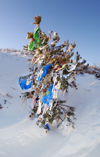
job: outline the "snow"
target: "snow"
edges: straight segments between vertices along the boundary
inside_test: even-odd
[[[70,88],[66,98],[66,94],[59,92],[59,97],[63,99],[67,99],[67,105],[76,107],[75,114],[77,119],[75,121],[75,130],[65,124],[67,123],[65,122],[57,129],[54,124],[51,128],[51,131],[47,134],[45,133],[43,128],[39,128],[36,124],[36,117],[31,120],[28,117],[31,110],[31,106],[32,104],[30,99],[26,104],[27,105],[22,104],[22,99],[19,97],[24,91],[21,90],[18,84],[18,78],[25,75],[29,74],[29,64],[28,60],[29,56],[15,52],[10,52],[2,51],[0,54],[0,103],[3,107],[0,111],[0,157],[27,157],[31,156],[38,157],[38,156],[45,157],[87,157],[100,157],[100,80],[96,79],[94,75],[87,74],[81,75],[76,76],[76,81],[78,86],[78,90],[76,92]]]

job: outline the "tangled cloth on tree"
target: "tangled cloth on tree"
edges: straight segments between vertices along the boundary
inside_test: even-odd
[[[23,77],[20,77],[18,81],[19,84],[22,90],[25,89],[26,90],[32,87],[34,79],[33,77],[33,80],[31,82],[30,81],[28,85],[27,82],[27,78],[23,79]]]
[[[34,41],[33,39],[32,43],[29,43],[28,48],[28,50],[32,50],[31,51],[35,48],[38,48],[39,46],[40,43],[41,45],[41,37],[39,32],[41,31],[39,27],[38,30],[37,28],[33,36]]]
[[[53,64],[50,64],[43,67],[44,70],[40,78],[39,76],[38,79],[40,82],[44,76],[45,77],[49,69],[52,65]]]
[[[49,123],[48,125],[47,123],[44,127],[44,129],[48,129],[50,131]]]
[[[53,85],[49,87],[45,95],[43,96],[42,101],[43,103],[48,105],[49,107],[49,101],[52,100],[53,94],[53,90],[52,92],[53,86]]]

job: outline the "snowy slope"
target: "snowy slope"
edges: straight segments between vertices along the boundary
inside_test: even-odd
[[[45,157],[87,157],[99,157],[100,151],[100,80],[96,79],[93,75],[79,75],[76,77],[78,88],[74,95],[74,89],[69,89],[69,93],[68,93],[67,97],[61,93],[59,93],[59,97],[64,98],[62,99],[67,99],[67,103],[68,105],[76,107],[76,112],[75,129],[70,128],[66,126],[64,122],[58,129],[54,126],[51,127],[51,130],[48,135],[45,134],[43,128],[39,128],[36,124],[36,119],[31,120],[27,117],[31,109],[31,101],[28,101],[25,107],[21,104],[22,100],[19,97],[23,91],[20,88],[18,84],[18,78],[25,75],[29,74],[27,56],[17,53],[9,52],[0,52],[0,103],[3,107],[0,111],[0,157],[27,157],[31,156],[38,157],[38,156]]]

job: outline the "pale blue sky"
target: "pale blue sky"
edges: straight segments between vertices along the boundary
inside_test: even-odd
[[[96,63],[96,64],[100,65],[100,0],[47,0],[0,0],[0,48],[12,48],[19,49],[21,50],[23,45],[27,45],[29,41],[26,37],[27,36],[27,32],[34,32],[34,29],[35,25],[30,24],[35,21],[34,20],[34,16],[40,15],[42,16],[42,20],[40,26],[42,31],[45,31],[46,35],[51,30],[58,33],[60,37],[60,40],[58,44],[62,44],[65,40],[69,40],[71,42],[75,41],[76,45],[75,52],[78,51],[82,57],[82,58],[87,60],[90,64]]]

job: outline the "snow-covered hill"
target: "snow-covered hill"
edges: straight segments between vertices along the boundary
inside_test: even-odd
[[[19,97],[23,91],[20,88],[18,84],[18,78],[25,75],[29,74],[28,61],[28,56],[15,52],[9,52],[3,51],[5,52],[0,52],[0,102],[1,106],[0,113],[0,157],[27,157],[32,156],[37,157],[41,156],[42,157],[99,157],[100,155],[100,80],[97,79],[92,75],[87,74],[83,75],[79,75],[76,77],[78,88],[76,92],[72,89],[69,89],[69,93],[68,93],[67,97],[61,93],[59,93],[59,97],[63,97],[63,99],[67,99],[67,103],[68,105],[76,107],[76,112],[75,129],[68,127],[65,122],[58,128],[53,125],[49,134],[45,134],[43,128],[39,128],[36,124],[36,119],[30,120],[28,116],[31,110],[31,101],[28,101],[26,105],[22,104],[21,98]]]

